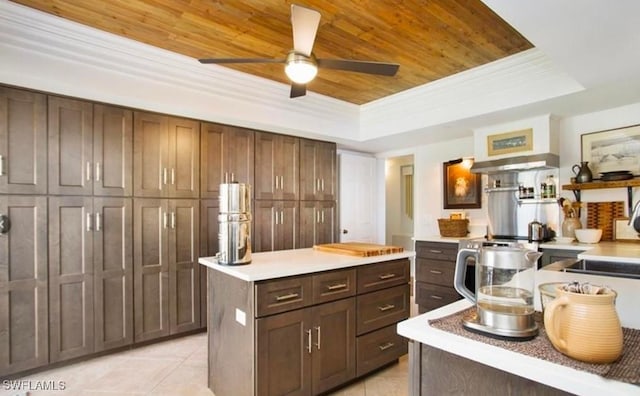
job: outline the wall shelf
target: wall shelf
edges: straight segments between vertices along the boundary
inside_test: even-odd
[[[563,190],[572,190],[577,201],[580,201],[581,194],[581,190],[603,189],[612,188],[627,188],[627,201],[629,212],[627,213],[631,214],[633,202],[632,197],[632,191],[633,187],[640,187],[640,178],[637,177],[633,179],[617,181],[595,181],[584,183],[574,183],[561,186]]]

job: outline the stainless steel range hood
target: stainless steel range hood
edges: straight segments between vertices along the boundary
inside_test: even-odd
[[[515,172],[542,169],[553,169],[559,167],[559,156],[555,154],[548,153],[544,154],[530,155],[505,158],[488,161],[475,162],[472,166],[470,171],[473,173],[482,173],[491,174],[509,172]]]

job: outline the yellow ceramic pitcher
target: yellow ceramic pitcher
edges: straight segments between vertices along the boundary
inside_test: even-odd
[[[614,361],[622,354],[623,344],[623,337],[621,325],[614,305],[616,294],[613,290],[603,294],[583,294],[566,291],[560,285],[556,290],[556,298],[544,310],[544,323],[547,334],[551,342],[556,349],[566,355],[578,360],[593,363],[609,363]]]

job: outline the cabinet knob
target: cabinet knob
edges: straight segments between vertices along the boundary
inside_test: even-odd
[[[0,234],[5,234],[9,232],[11,227],[11,223],[10,218],[6,215],[2,214],[4,215],[0,215]]]
[[[342,232],[342,234],[348,234],[348,230],[347,229],[343,229]]]

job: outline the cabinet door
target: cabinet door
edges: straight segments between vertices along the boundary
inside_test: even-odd
[[[47,233],[47,206],[46,197],[20,196],[0,196],[0,214],[8,216],[12,226],[8,232],[0,235],[0,372],[3,377],[9,374],[48,364],[48,326]]]
[[[255,193],[256,199],[275,199],[296,200],[298,196],[298,182],[299,176],[298,159],[299,155],[298,142],[297,138],[286,136],[267,133],[256,133],[255,170]]]
[[[200,257],[208,257],[215,256],[219,249],[218,231],[219,229],[218,223],[219,205],[219,200],[208,199],[200,201]],[[200,264],[200,305],[201,327],[206,327],[207,309],[207,301],[206,297],[207,291],[207,267]]]
[[[169,335],[169,293],[168,230],[169,222],[167,210],[167,201],[158,199],[134,199],[134,341],[138,342],[164,336]]]
[[[308,248],[318,244],[333,243],[335,240],[335,201],[300,201],[300,212],[299,248]]]
[[[255,233],[252,235],[253,251],[258,252],[271,251],[275,250],[276,218],[279,214],[275,201],[260,201],[256,200],[254,204],[254,211]]]
[[[201,198],[219,198],[219,184],[233,180],[243,183],[247,183],[253,186],[254,158],[254,131],[225,125],[209,123],[201,123],[201,170]]]
[[[46,149],[47,129],[46,96],[41,94],[4,87],[0,87],[0,193],[33,194],[47,194],[47,188],[47,153]]]
[[[255,201],[254,209],[255,219],[255,233],[253,233],[254,248],[253,250],[257,252],[290,249],[296,249],[298,242],[298,203],[295,201]]]
[[[92,211],[92,199],[87,197],[49,197],[49,324],[50,362],[56,362],[88,354],[94,351],[93,270],[93,235],[94,219]]]
[[[356,309],[355,298],[352,297],[313,307],[313,323],[312,368],[313,372],[312,376],[313,394],[319,394],[346,382],[355,377],[356,371]]]
[[[334,143],[322,142],[318,142],[316,148],[316,157],[315,159],[318,177],[320,181],[320,187],[317,196],[317,200],[335,200],[336,196],[335,192],[336,188],[336,146]]]
[[[264,199],[268,200],[279,199],[278,192],[278,188],[280,180],[279,170],[277,164],[277,139],[278,135],[267,133],[256,133],[255,142],[255,190],[254,194],[257,199]]]
[[[169,178],[169,169],[167,168],[169,149],[168,117],[156,114],[140,112],[134,112],[134,145],[133,149],[134,163],[134,195],[141,197],[161,197],[166,195],[165,191]]]
[[[301,200],[335,200],[336,176],[336,145],[333,143],[300,139],[300,194]]]
[[[298,200],[299,185],[299,139],[291,136],[279,136],[279,140],[277,162],[278,173],[280,177],[279,190],[278,198],[285,200]]]
[[[169,251],[169,307],[170,333],[174,334],[200,328],[200,284],[198,254],[199,214],[198,216],[199,202],[195,200],[176,199],[169,201],[169,233],[168,237]]]
[[[133,255],[132,200],[127,198],[94,198],[94,299],[95,321],[95,350],[100,351],[128,345],[133,342]]]
[[[256,394],[268,396],[275,395],[311,395],[311,357],[313,351],[311,321],[311,308],[292,311],[263,318],[256,320],[257,360],[257,375]]]
[[[198,198],[200,185],[200,163],[199,156],[200,134],[200,123],[196,121],[182,118],[170,117],[169,122],[169,156],[167,165],[168,173],[168,187],[166,196],[177,198]]]
[[[92,161],[93,149],[93,107],[91,103],[82,101],[50,96],[48,104],[48,140],[49,144],[48,157],[49,194],[82,195],[91,195],[93,191],[93,165]]]
[[[298,245],[298,203],[295,201],[280,201],[278,205],[280,213],[276,227],[276,242],[273,250],[279,250],[296,249]]]
[[[130,196],[132,192],[132,168],[133,130],[133,111],[113,106],[94,104],[93,157],[94,167],[93,171],[94,185],[94,195],[101,196]]]

